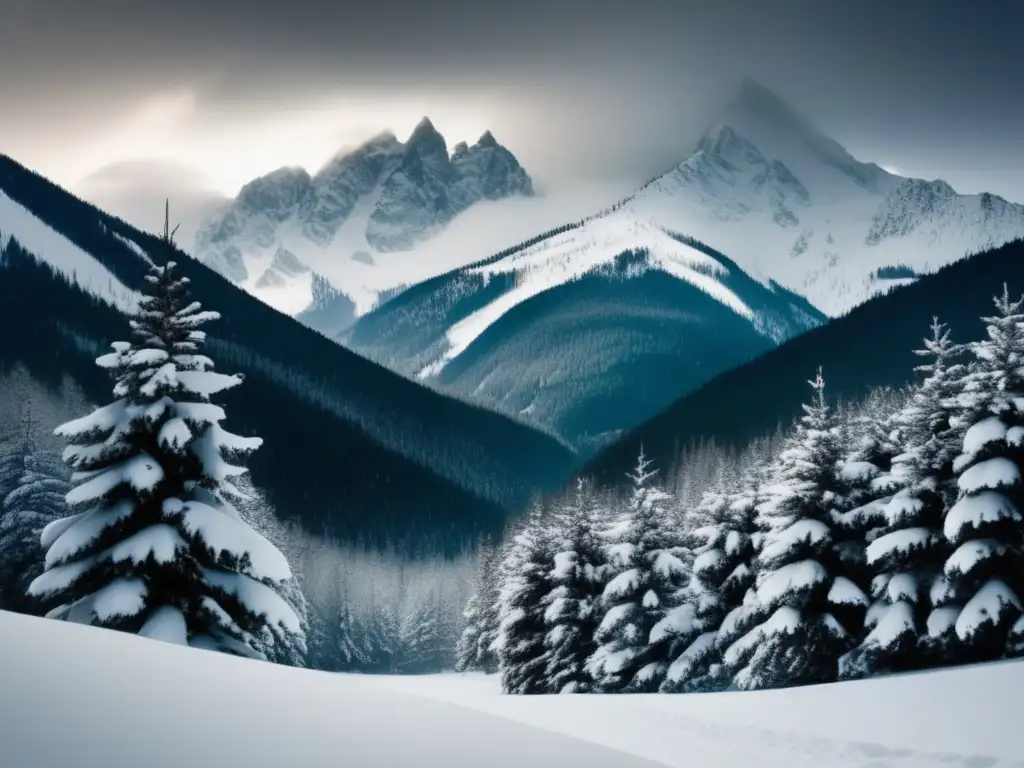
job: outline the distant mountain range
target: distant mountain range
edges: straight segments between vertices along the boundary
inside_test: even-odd
[[[840,315],[871,296],[934,270],[967,253],[990,248],[1024,234],[1024,207],[990,194],[960,195],[944,181],[905,178],[855,158],[767,88],[747,79],[678,163],[615,207],[650,225],[707,243],[765,286],[775,282],[803,296],[828,316]],[[282,168],[248,183],[234,200],[219,207],[198,231],[196,256],[266,302],[331,335],[388,298],[388,290],[403,288],[476,259],[461,251],[455,260],[425,254],[413,264],[395,257],[434,240],[461,214],[477,204],[532,196],[533,182],[513,155],[486,132],[475,145],[457,144],[450,154],[444,139],[425,117],[404,144],[388,131],[352,151],[340,154],[312,176],[301,168]],[[317,276],[332,290],[314,295],[313,284]]]
[[[235,198],[208,217],[196,234],[195,257],[267,302],[291,314],[311,308],[313,273],[319,271],[343,276],[347,265],[354,274],[349,279],[335,277],[337,288],[358,295],[359,270],[373,267],[380,255],[409,250],[438,233],[457,216],[479,202],[533,194],[532,180],[513,155],[486,131],[472,147],[459,142],[450,154],[444,138],[425,117],[404,144],[391,132],[384,132],[352,151],[339,154],[313,175],[301,168],[281,168],[246,184]]]
[[[640,422],[713,377],[893,287],[908,283],[956,259],[1024,235],[1024,208],[992,195],[958,195],[944,182],[901,178],[853,157],[768,90],[747,79],[683,162],[606,211],[541,235],[493,257],[421,283],[359,318],[340,338],[352,348],[401,372],[553,429],[585,453]]]
[[[570,474],[576,457],[555,439],[502,416],[435,393],[362,358],[270,308],[179,251],[76,198],[0,154],[0,320],[6,330],[0,342],[0,372],[21,363],[41,385],[55,388],[70,378],[98,405],[111,399],[111,380],[93,361],[129,331],[124,312],[135,305],[150,263],[176,258],[192,281],[195,298],[224,316],[210,328],[209,350],[220,371],[245,373],[246,383],[228,396],[227,409],[233,430],[263,437],[266,445],[252,459],[253,480],[267,492],[281,515],[312,530],[350,539],[399,541],[459,548],[482,532],[500,532],[507,512],[520,508],[535,494],[557,486]],[[284,255],[278,261],[284,270],[294,267]]]

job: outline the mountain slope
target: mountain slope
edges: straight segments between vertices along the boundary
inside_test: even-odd
[[[871,163],[860,162],[764,87],[747,80],[720,116],[709,126],[691,155],[673,169],[644,186],[624,205],[627,209],[662,226],[684,232],[725,253],[752,276],[765,281],[772,279],[803,295],[826,314],[839,315],[874,294],[966,255],[1024,236],[1024,207],[990,194],[959,195],[943,180],[928,181],[896,176]]]
[[[709,381],[703,387],[683,397],[600,453],[580,472],[607,481],[616,480],[634,464],[640,445],[662,467],[669,467],[677,449],[701,438],[713,438],[720,443],[741,446],[752,438],[770,433],[779,424],[788,425],[798,414],[807,394],[806,380],[822,365],[829,399],[860,399],[874,386],[900,386],[915,379],[914,367],[921,361],[912,351],[920,348],[934,315],[949,326],[956,342],[965,342],[983,337],[985,327],[979,317],[992,314],[992,297],[1001,292],[1004,281],[1015,295],[1024,292],[1024,240],[1018,240],[956,262],[886,294],[875,297],[842,316]]]
[[[110,383],[92,360],[126,332],[125,318],[110,302],[124,308],[140,288],[150,259],[177,258],[192,281],[196,298],[224,315],[212,330],[210,348],[221,369],[245,373],[247,384],[228,396],[229,414],[237,432],[261,435],[268,446],[254,455],[253,480],[268,491],[281,514],[319,531],[325,526],[337,535],[404,538],[419,542],[432,537],[454,545],[479,530],[498,530],[505,511],[519,507],[537,492],[560,482],[571,469],[573,456],[554,440],[500,416],[439,395],[361,358],[277,312],[178,251],[169,255],[160,241],[84,203],[4,156],[0,156],[0,230],[4,247],[0,308],[8,332],[0,345],[1,364],[25,363],[35,376],[53,385],[70,375],[96,403],[110,398]]]
[[[580,449],[587,449],[656,412],[680,393],[820,322],[824,318],[802,299],[774,286],[766,287],[746,276],[730,260],[698,243],[670,233],[620,210],[547,234],[487,260],[416,285],[362,318],[343,336],[347,345],[401,372],[551,427]]]
[[[338,155],[312,176],[302,168],[282,168],[248,183],[231,203],[208,218],[196,236],[196,255],[207,264],[277,308],[294,315],[311,306],[310,268],[333,279],[337,287],[364,306],[372,303],[374,296],[363,293],[358,275],[384,254],[409,250],[440,232],[451,220],[477,203],[533,194],[532,181],[513,155],[486,132],[473,147],[460,142],[449,155],[445,139],[425,117],[404,144],[391,132],[382,133],[350,152]],[[282,251],[290,256],[290,269],[280,270],[279,258]]]

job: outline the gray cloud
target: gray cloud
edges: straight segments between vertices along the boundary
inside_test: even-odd
[[[101,168],[81,181],[75,189],[78,193],[103,209],[112,212],[139,228],[153,232],[160,232],[163,225],[165,200],[173,201],[172,224],[178,226],[176,240],[190,247],[203,217],[212,207],[226,199],[208,189],[208,181],[201,170],[174,162],[147,160],[116,162]]]
[[[122,0],[3,0],[5,24],[0,25],[1,148],[65,182],[106,164],[132,158],[117,152],[132,141],[103,141],[119,124],[141,133],[153,122],[137,122],[133,110],[151,96],[185,90],[192,96],[168,145],[206,147],[182,162],[235,162],[232,179],[242,173],[242,157],[224,158],[233,134],[253,154],[260,142],[314,125],[323,152],[382,127],[371,122],[391,118],[399,132],[412,128],[407,116],[383,108],[399,102],[448,116],[453,127],[462,111],[491,128],[545,185],[557,185],[566,180],[639,181],[677,161],[733,82],[746,73],[779,91],[855,154],[920,175],[944,177],[960,188],[990,190],[1024,201],[1024,100],[1019,98],[1018,74],[1024,70],[1024,48],[1015,37],[1024,26],[1024,6],[1010,0],[921,0],[840,2],[721,0],[697,3],[680,0],[521,0],[502,4],[463,0],[395,0],[385,3],[326,3],[321,0],[180,0],[174,3]],[[357,99],[358,105],[313,118],[318,104],[343,94]],[[276,162],[285,144],[265,157]],[[322,121],[337,119],[336,130]]]

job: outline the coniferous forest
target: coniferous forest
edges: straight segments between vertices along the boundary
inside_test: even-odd
[[[917,382],[903,389],[877,389],[855,404],[830,400],[825,371],[810,372],[802,418],[787,432],[764,437],[740,452],[695,445],[670,468],[658,468],[641,452],[623,487],[597,488],[582,478],[563,498],[538,503],[498,545],[481,547],[475,587],[457,650],[458,669],[498,671],[507,693],[610,692],[694,692],[804,685],[1024,655],[1024,518],[1019,511],[1024,503],[1024,301],[1003,290],[984,321],[986,338],[962,341],[936,318],[918,350]]]

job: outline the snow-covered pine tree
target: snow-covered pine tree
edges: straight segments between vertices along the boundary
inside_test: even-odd
[[[755,581],[751,564],[757,527],[756,514],[766,457],[749,467],[737,491],[722,486],[706,493],[696,513],[701,524],[693,533],[694,543],[692,577],[682,596],[682,604],[669,612],[664,621],[666,630],[670,629],[675,639],[666,676],[661,688],[663,692],[711,691],[726,688],[731,681],[724,673],[720,661],[724,642],[734,640],[726,623],[727,616],[741,609],[744,597]]]
[[[954,425],[965,429],[961,453],[953,462],[959,497],[944,519],[943,534],[954,551],[944,563],[945,588],[936,591],[937,612],[928,620],[931,634],[942,634],[943,627],[953,629],[957,639],[956,654],[959,661],[977,661],[1024,653],[1024,621],[1021,597],[1024,593],[1024,516],[1024,487],[1020,469],[1024,461],[1024,314],[1021,310],[1024,298],[1012,301],[1005,286],[1003,294],[995,299],[997,315],[984,318],[988,339],[968,345],[974,357],[957,403],[965,410],[954,419]]]
[[[822,372],[810,383],[815,393],[814,403],[804,406],[804,414],[773,467],[766,492],[767,498],[757,509],[765,531],[757,555],[757,581],[747,608],[745,626],[753,626],[725,651],[723,659],[728,669],[735,672],[734,683],[742,689],[769,688],[831,681],[837,678],[837,660],[851,646],[868,599],[859,587],[842,574],[841,561],[833,544],[833,507],[838,487],[837,468],[840,452],[835,416],[825,401]]]
[[[901,451],[898,423],[898,412],[906,397],[902,392],[883,387],[872,390],[864,401],[849,409],[847,417],[840,426],[841,453],[838,466],[839,492],[837,503],[844,510],[850,510],[892,493],[898,488],[898,480],[892,476],[893,460]]]
[[[231,480],[246,471],[228,462],[259,447],[260,439],[235,436],[220,427],[226,413],[209,398],[242,382],[240,377],[213,373],[211,360],[200,353],[206,335],[199,327],[219,316],[187,300],[188,278],[177,278],[173,261],[153,267],[147,277],[151,293],[141,299],[131,322],[131,342],[114,342],[113,352],[98,358],[97,364],[115,374],[115,401],[56,429],[70,443],[64,457],[74,472],[67,500],[73,514],[46,527],[40,540],[47,550],[44,573],[31,583],[30,592],[55,606],[48,616],[124,630],[171,642],[255,657],[264,642],[282,643],[302,630],[299,618],[277,589],[292,576],[285,556],[246,524],[229,499],[239,495]]]
[[[905,392],[885,387],[871,390],[863,401],[847,409],[840,415],[838,427],[840,454],[837,466],[837,483],[833,505],[835,512],[832,532],[833,546],[839,556],[843,573],[865,591],[869,588],[872,572],[866,561],[865,550],[876,525],[875,514],[900,486],[893,474],[893,460],[900,451],[899,432],[896,421],[899,406],[905,401]]]
[[[68,510],[64,498],[69,488],[67,474],[58,457],[51,452],[40,448],[35,437],[37,426],[32,414],[30,401],[23,404],[19,434],[11,440],[5,458],[4,479],[10,482],[10,487],[0,501],[0,608],[24,612],[33,609],[33,602],[27,594],[28,585],[42,572],[42,553],[39,541],[43,529],[50,523],[65,516]]]
[[[476,670],[491,672],[497,670],[497,660],[492,646],[497,628],[498,574],[499,550],[488,537],[480,542],[477,552],[477,567],[474,583],[474,590],[463,613],[464,625],[456,647],[456,671]]]
[[[544,510],[540,503],[535,503],[522,527],[514,536],[501,567],[502,581],[500,588],[500,624],[496,645],[503,690],[507,693],[520,694],[537,694],[551,692],[545,673],[549,653],[545,645],[546,631],[543,598],[551,591],[552,551],[551,538],[544,519]]]
[[[549,687],[555,692],[580,693],[591,691],[592,680],[585,663],[596,650],[595,634],[601,613],[600,606],[602,588],[603,548],[595,530],[595,522],[601,518],[587,481],[579,478],[575,492],[564,501],[556,516],[554,536],[554,566],[550,577],[555,587],[544,597],[547,632],[544,644],[549,651],[546,670]]]
[[[610,579],[605,586],[602,596],[602,615],[596,634],[598,648],[587,662],[587,669],[594,680],[595,690],[602,692],[640,692],[657,690],[665,674],[671,638],[667,633],[652,638],[652,631],[671,609],[688,576],[687,565],[675,554],[679,539],[669,521],[668,502],[672,498],[655,484],[656,472],[641,449],[636,466],[629,476],[633,488],[629,504],[608,549]]]
[[[955,499],[953,461],[959,452],[964,430],[950,426],[958,407],[955,400],[962,387],[963,366],[955,362],[963,348],[953,343],[949,330],[935,318],[931,327],[932,334],[915,354],[932,359],[915,369],[926,376],[893,419],[902,443],[900,452],[892,461],[890,476],[900,488],[891,498],[875,500],[852,513],[869,536],[865,559],[871,571],[872,604],[865,619],[866,635],[858,646],[841,660],[840,676],[848,678],[919,668],[943,661],[943,649],[951,642],[945,627],[940,635],[930,636],[927,625],[933,588],[943,592],[942,566],[950,551],[942,533],[942,520]]]

